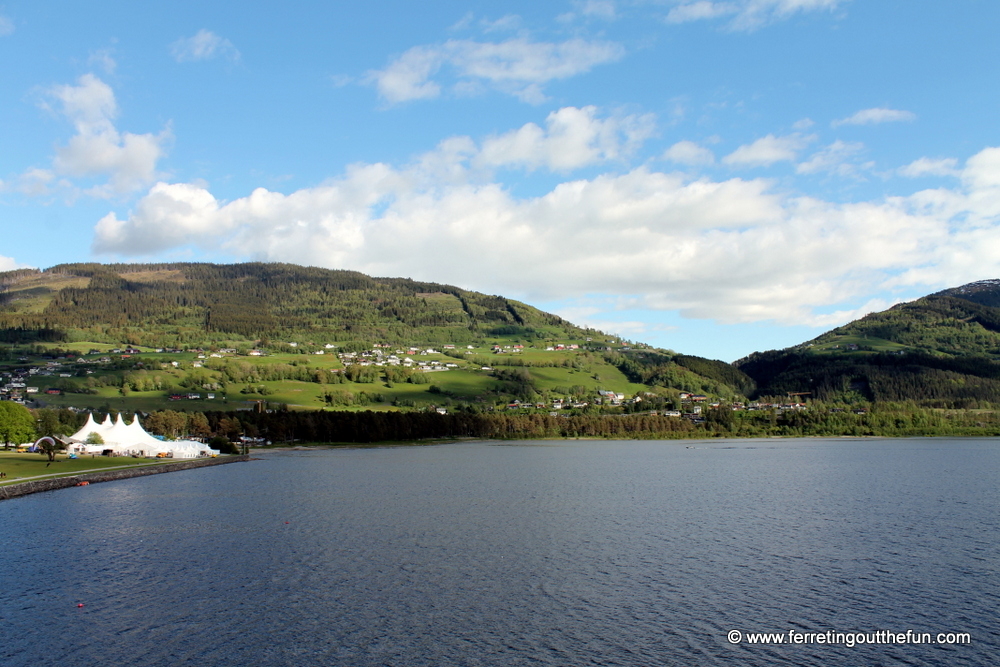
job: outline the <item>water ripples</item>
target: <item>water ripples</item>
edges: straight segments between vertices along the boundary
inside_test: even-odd
[[[975,665],[1000,662],[995,601],[1000,593],[997,535],[999,449],[993,440],[807,440],[696,443],[598,442],[547,443],[543,446],[478,443],[417,447],[269,453],[254,462],[70,489],[0,503],[0,516],[9,567],[0,570],[0,661],[9,666],[79,662],[148,665],[812,665],[848,664]],[[971,631],[971,646],[759,646],[728,644],[725,633],[734,628],[746,632]]]

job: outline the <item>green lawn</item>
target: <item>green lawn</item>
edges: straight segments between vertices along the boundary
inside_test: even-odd
[[[27,478],[45,475],[58,476],[67,476],[97,469],[126,466],[131,467],[149,465],[159,465],[178,461],[173,459],[137,459],[129,457],[116,457],[88,456],[72,460],[63,455],[57,455],[57,461],[50,464],[45,455],[34,453],[19,453],[12,451],[0,451],[0,471],[6,474],[6,478],[0,478],[0,485],[21,482]]]

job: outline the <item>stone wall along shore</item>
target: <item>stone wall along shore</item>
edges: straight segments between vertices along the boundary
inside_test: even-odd
[[[0,500],[13,498],[35,493],[76,486],[82,483],[97,483],[210,466],[239,462],[250,461],[250,456],[240,455],[186,461],[86,473],[71,476],[27,481],[16,484],[0,486]]]

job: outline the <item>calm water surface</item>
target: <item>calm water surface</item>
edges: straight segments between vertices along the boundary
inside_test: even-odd
[[[68,489],[0,502],[0,664],[7,665],[196,665],[1000,665],[1000,547],[998,541],[1000,442],[992,439],[796,440],[469,443],[414,447],[264,453],[257,461]],[[727,632],[745,632],[969,632],[968,645],[731,645]]]

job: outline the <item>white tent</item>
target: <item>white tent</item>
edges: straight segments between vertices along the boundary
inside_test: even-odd
[[[117,455],[135,455],[153,457],[161,453],[173,458],[196,458],[202,456],[214,456],[219,454],[219,450],[212,449],[206,444],[189,440],[168,441],[155,438],[142,428],[137,414],[131,424],[126,424],[120,412],[115,421],[108,415],[101,424],[97,424],[90,413],[86,424],[69,438],[74,443],[69,450],[84,453],[98,453],[110,449]],[[87,444],[86,441],[91,434],[97,434],[103,439],[103,444]]]

